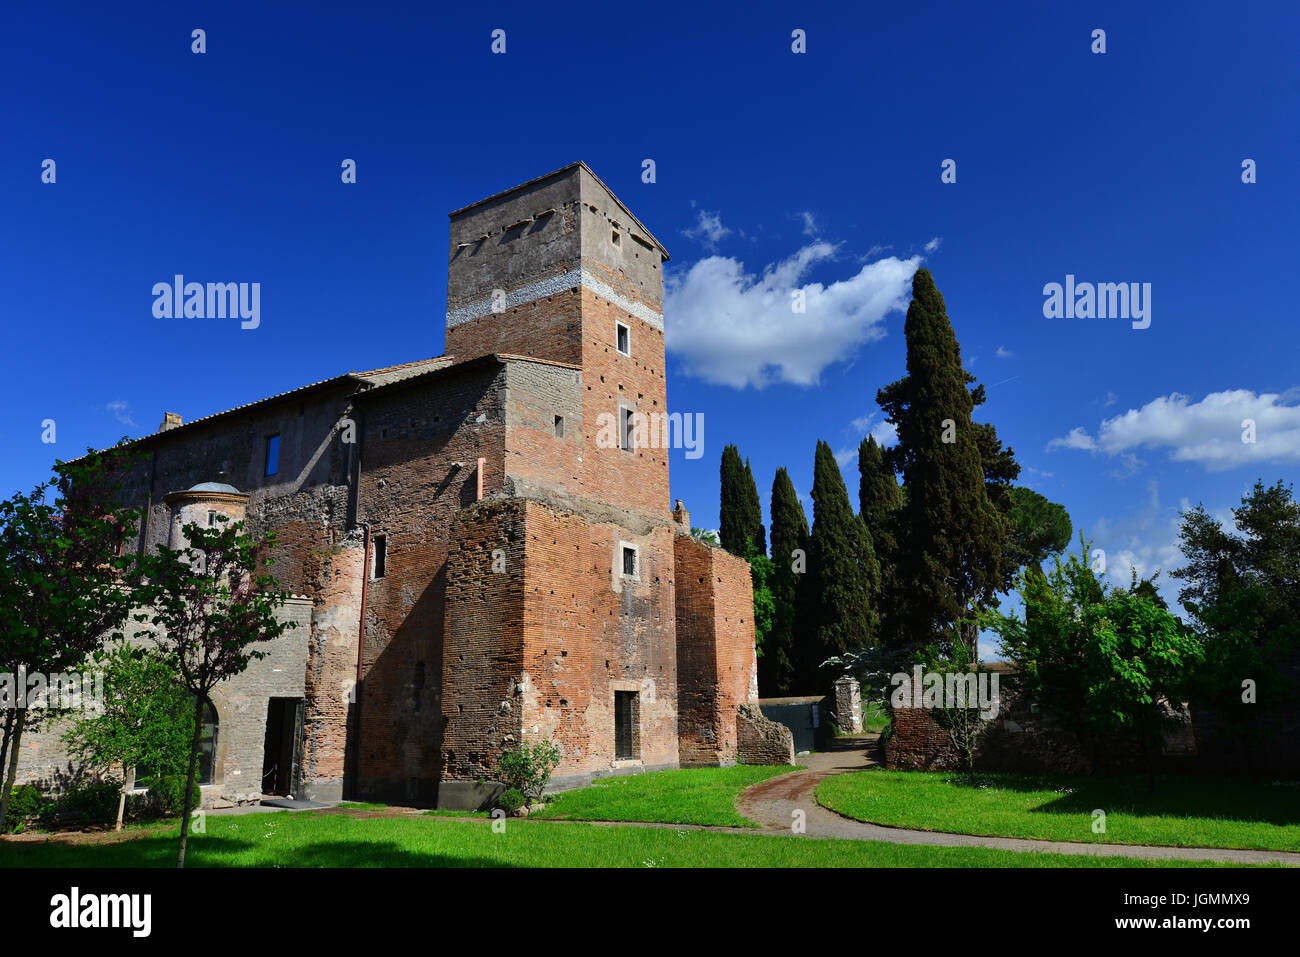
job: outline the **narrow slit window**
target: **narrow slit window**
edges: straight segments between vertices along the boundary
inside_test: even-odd
[[[209,510],[207,513],[207,527],[214,527],[216,523],[216,510]]]
[[[565,426],[564,417],[560,415],[554,415],[554,433],[556,437],[563,438],[565,437]]]
[[[377,579],[385,577],[386,569],[386,535],[376,535],[373,540],[373,565],[372,578]]]
[[[272,476],[278,474],[278,462],[280,443],[280,434],[274,434],[266,438],[265,459],[265,476]]]
[[[638,576],[638,556],[636,546],[623,545],[621,551],[622,573],[624,577],[635,578]]]
[[[632,450],[633,448],[635,410],[627,407],[621,407],[619,411],[619,447],[624,450]]]
[[[615,691],[615,760],[634,760],[636,755],[636,743],[635,726],[637,709],[636,705],[637,691]]]
[[[616,347],[618,352],[623,355],[630,356],[630,327],[623,323],[619,322],[616,325]]]

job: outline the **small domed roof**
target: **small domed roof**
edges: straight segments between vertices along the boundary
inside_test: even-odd
[[[188,490],[190,492],[213,492],[231,494],[240,494],[237,488],[225,483],[208,482],[204,482],[195,485]]]

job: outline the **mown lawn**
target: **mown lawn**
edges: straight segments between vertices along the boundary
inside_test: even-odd
[[[548,806],[536,817],[547,819],[598,821],[625,821],[722,826],[758,826],[736,813],[734,800],[745,788],[769,778],[796,770],[789,767],[739,765],[727,768],[697,768],[663,771],[604,779],[589,787],[561,793],[548,799]]]
[[[488,820],[424,816],[369,818],[286,811],[265,814],[207,817],[205,834],[190,836],[186,867],[1069,867],[1143,867],[1196,866],[1197,862],[1168,862],[1001,851],[978,848],[939,848],[842,840],[548,821],[508,820],[499,834]],[[23,843],[0,841],[0,867],[175,867],[176,834],[154,831],[112,844]]]
[[[1201,777],[1158,777],[1155,793],[1148,793],[1146,777],[1088,777],[997,775],[979,775],[973,788],[963,776],[944,773],[871,770],[834,776],[823,781],[816,789],[818,802],[850,817],[886,825],[947,832],[1070,841],[1300,851],[1300,783]],[[1093,833],[1094,810],[1105,811],[1105,833]]]

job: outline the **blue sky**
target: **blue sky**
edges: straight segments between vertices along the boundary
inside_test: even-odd
[[[0,495],[35,484],[53,459],[155,430],[165,410],[193,418],[334,375],[442,353],[448,211],[577,159],[586,160],[668,247],[669,404],[706,416],[704,458],[672,454],[673,488],[700,525],[716,526],[719,453],[731,441],[752,461],[765,506],[775,468],[785,465],[806,497],[818,437],[838,450],[856,500],[856,445],[866,429],[881,429],[875,389],[902,374],[906,278],[917,263],[933,270],[970,369],[991,388],[983,412],[1018,454],[1025,483],[1065,505],[1119,574],[1177,565],[1174,527],[1187,502],[1224,513],[1257,478],[1294,480],[1300,460],[1300,380],[1293,281],[1300,247],[1296,49],[1300,12],[1293,4],[911,4],[895,7],[745,4],[742,14],[700,5],[339,5],[51,4],[0,13],[0,253],[7,389]],[[198,280],[260,281],[262,324],[153,318],[151,286],[179,271]],[[1079,281],[1151,283],[1151,327],[1137,331],[1124,319],[1045,319],[1043,286],[1071,274]],[[808,291],[808,314],[789,314],[790,291]],[[357,184],[340,183],[342,159],[357,160]],[[207,30],[207,53],[190,53],[193,28]],[[42,420],[56,420],[57,444],[41,444]],[[1257,420],[1256,443],[1240,441],[1244,417]],[[642,159],[656,160],[657,182],[641,182]],[[506,54],[490,53],[495,28],[506,30]],[[793,29],[806,30],[807,53],[791,52]],[[956,160],[956,183],[939,181],[943,160]],[[56,160],[56,183],[41,183],[43,159]],[[1258,182],[1241,182],[1245,158],[1256,160]],[[1106,30],[1106,53],[1090,52],[1096,28]]]

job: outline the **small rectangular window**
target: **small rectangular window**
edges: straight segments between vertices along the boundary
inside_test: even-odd
[[[621,354],[630,356],[630,327],[620,322],[616,324],[616,345],[617,351]]]
[[[278,474],[278,460],[280,441],[280,435],[276,434],[267,437],[266,441],[265,468],[264,476],[272,476]]]
[[[554,433],[556,437],[564,438],[565,434],[565,425],[563,416],[559,415],[554,415]]]
[[[372,578],[377,579],[385,577],[386,569],[386,535],[376,535],[373,540],[372,544],[373,552],[373,565]]]
[[[207,523],[208,527],[215,527],[216,510],[209,510],[207,514]]]
[[[634,546],[624,545],[621,550],[622,554],[622,573],[624,577],[634,578],[638,576],[638,559],[637,548]]]

